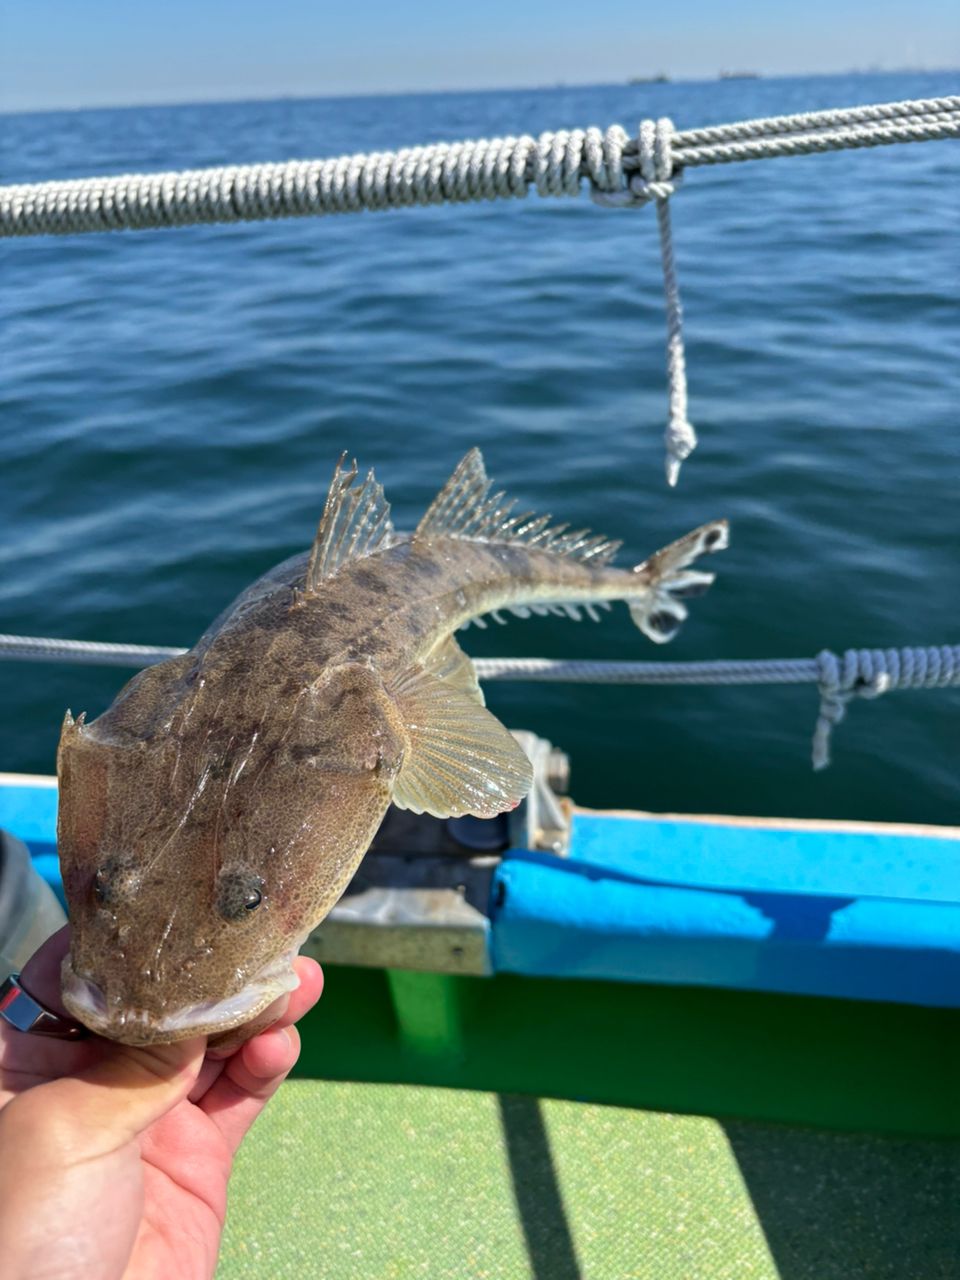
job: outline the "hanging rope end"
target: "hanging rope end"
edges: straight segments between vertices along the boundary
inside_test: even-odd
[[[690,422],[684,418],[669,421],[664,437],[666,448],[665,468],[667,482],[670,487],[676,487],[679,477],[682,464],[696,448],[698,442],[695,430]]]
[[[814,772],[820,772],[826,769],[830,764],[830,745],[831,723],[821,718],[814,732],[812,747],[812,767]]]

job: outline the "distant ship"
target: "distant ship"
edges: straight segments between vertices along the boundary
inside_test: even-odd
[[[638,76],[630,78],[628,82],[631,85],[640,85],[666,83],[670,83],[670,77],[664,73],[648,76]]]
[[[761,73],[754,71],[726,71],[720,70],[718,78],[721,80],[758,79]]]

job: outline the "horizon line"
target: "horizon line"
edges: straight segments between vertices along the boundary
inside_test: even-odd
[[[807,72],[719,71],[711,76],[669,76],[661,81],[654,75],[637,77],[637,81],[558,81],[550,84],[420,89],[398,89],[360,92],[302,93],[214,98],[189,98],[138,102],[96,103],[66,106],[4,108],[0,103],[0,116],[71,114],[85,112],[266,104],[285,102],[342,101],[405,97],[454,96],[460,94],[533,93],[557,92],[569,89],[612,88],[641,88],[677,84],[724,84],[743,79],[777,80],[834,78],[856,76],[960,74],[960,66],[939,67],[857,68],[831,71]]]

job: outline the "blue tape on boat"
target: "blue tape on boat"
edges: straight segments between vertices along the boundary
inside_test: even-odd
[[[494,970],[539,976],[675,983],[897,1001],[925,1005],[960,1007],[960,836],[820,828],[791,829],[576,813],[568,858],[514,850],[496,873],[492,898],[492,951]],[[0,825],[28,843],[37,869],[62,897],[56,851],[56,787],[38,782],[0,784]]]
[[[65,906],[56,842],[58,791],[53,779],[39,778],[35,781],[4,781],[0,786],[0,827],[21,839],[29,847],[34,868],[53,889],[61,903]]]
[[[0,787],[0,827],[10,832],[26,843],[34,856],[41,854],[56,854],[56,830],[58,790],[50,781],[44,779],[37,782],[4,782]]]
[[[947,836],[824,829],[800,830],[576,814],[568,859],[516,850],[497,872],[493,889],[492,957],[495,970],[542,976],[675,983],[906,1002],[925,1005],[960,1006],[960,840]]]
[[[691,887],[816,894],[830,896],[914,899],[960,903],[960,833],[933,827],[921,835],[879,825],[868,830],[825,826],[767,826],[717,820],[669,819],[578,811],[574,814],[570,854],[581,862],[664,883]]]

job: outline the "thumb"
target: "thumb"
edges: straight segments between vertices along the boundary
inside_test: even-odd
[[[29,1091],[37,1103],[59,1112],[88,1157],[111,1150],[133,1139],[186,1098],[195,1082],[204,1059],[206,1039],[202,1037],[167,1045],[136,1047],[104,1042],[101,1060],[80,1072],[39,1086]]]

